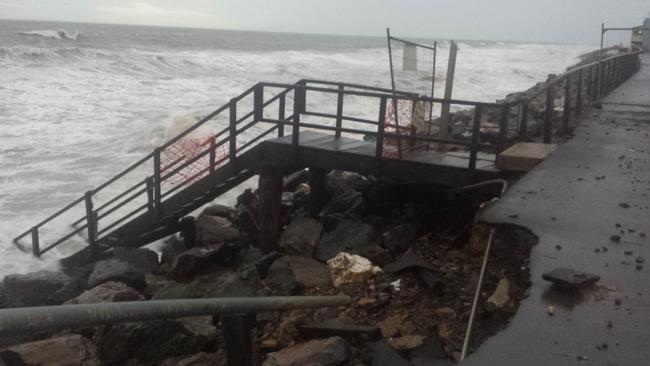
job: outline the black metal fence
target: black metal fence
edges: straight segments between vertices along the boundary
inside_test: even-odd
[[[234,174],[248,168],[237,163],[246,152],[265,139],[285,136],[285,128],[291,128],[292,144],[299,145],[301,130],[314,130],[330,133],[336,138],[346,135],[369,137],[375,140],[375,155],[378,167],[387,157],[384,150],[386,140],[408,141],[429,147],[434,144],[444,150],[449,146],[457,147],[467,152],[467,168],[470,174],[476,170],[479,152],[498,153],[516,141],[526,140],[531,137],[529,113],[533,106],[544,113],[542,128],[543,142],[550,143],[555,135],[569,130],[572,116],[580,114],[586,101],[595,101],[635,73],[639,67],[638,52],[629,52],[572,69],[548,81],[532,95],[506,103],[487,103],[424,97],[411,93],[353,84],[311,80],[302,80],[294,84],[270,83],[258,83],[101,185],[85,194],[15,238],[14,242],[20,249],[27,250],[19,242],[24,238],[31,235],[31,252],[38,257],[77,235],[86,232],[88,245],[92,248],[105,249],[111,244],[110,235],[137,215],[148,214],[161,220],[180,213],[165,212],[163,203],[200,178],[226,168]],[[390,103],[398,103],[401,99],[415,103],[448,104],[463,108],[473,108],[470,120],[466,121],[462,133],[443,138],[427,133],[399,133],[386,131],[386,110]],[[177,143],[198,129],[210,127],[210,140],[194,153],[180,156],[173,161],[163,162],[161,157]],[[54,219],[80,208],[84,211],[83,215],[71,221],[73,230],[42,247],[41,231],[45,225],[51,225]],[[109,195],[109,199],[99,202],[98,195],[129,174],[140,174],[134,179],[137,183],[118,193]],[[191,177],[172,184],[163,184],[198,161],[206,162]],[[562,116],[556,116],[555,99],[561,88],[565,95]],[[375,106],[374,116],[363,115],[354,107],[354,103]],[[308,102],[319,94],[321,100],[333,102],[330,111]],[[216,152],[223,147],[228,152],[220,156]]]

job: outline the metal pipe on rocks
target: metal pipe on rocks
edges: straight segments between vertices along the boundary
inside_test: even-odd
[[[204,299],[185,299],[106,303],[15,308],[0,310],[0,335],[5,335],[48,330],[55,330],[111,324],[115,323],[211,315],[243,314],[304,308],[336,307],[348,305],[351,300],[349,296],[287,296],[283,297],[216,298]]]

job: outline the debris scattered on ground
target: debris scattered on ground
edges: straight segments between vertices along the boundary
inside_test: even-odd
[[[596,283],[600,278],[599,276],[566,268],[559,268],[543,274],[542,278],[547,281],[551,282],[558,287],[575,290],[576,289],[580,289],[588,287]]]
[[[364,283],[370,281],[374,275],[383,272],[379,267],[375,266],[367,259],[363,257],[343,252],[341,252],[333,258],[328,260],[327,264],[331,274],[334,286],[339,288],[342,284],[359,283]]]

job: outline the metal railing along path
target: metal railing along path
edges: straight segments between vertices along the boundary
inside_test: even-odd
[[[375,138],[375,157],[379,163],[386,157],[384,143],[387,139],[416,143],[460,146],[468,151],[467,170],[471,174],[476,170],[478,152],[498,153],[516,141],[528,139],[528,109],[531,103],[542,99],[544,103],[543,142],[550,143],[554,134],[567,131],[573,114],[580,115],[585,101],[596,100],[628,78],[639,69],[638,52],[629,52],[571,69],[547,82],[534,94],[509,103],[489,103],[461,100],[430,98],[407,92],[353,84],[314,80],[301,80],[294,84],[276,83],[258,83],[191,126],[115,176],[14,238],[14,242],[19,248],[26,250],[20,241],[29,235],[31,239],[31,252],[38,257],[85,230],[90,250],[102,250],[117,240],[113,235],[138,216],[144,215],[161,220],[183,213],[183,209],[165,207],[194,183],[221,170],[227,165],[234,176],[247,167],[238,166],[238,161],[252,148],[265,139],[284,136],[286,128],[291,128],[292,143],[298,146],[301,129],[313,130],[332,134],[332,138],[339,138],[343,134]],[[414,103],[448,104],[474,109],[473,117],[468,126],[469,136],[442,138],[434,135],[419,133],[403,134],[386,130],[386,117],[387,103],[402,99]],[[199,152],[167,162],[162,162],[162,156],[194,131],[210,126],[216,131]],[[85,214],[72,220],[73,230],[43,246],[42,227],[74,209],[82,209]],[[140,177],[125,190],[111,196],[107,201],[95,206],[98,195],[124,177],[142,171],[150,173]],[[169,180],[202,159],[207,161],[206,166],[184,181],[169,185]],[[560,128],[555,131],[555,97],[559,88],[564,88],[566,95],[575,97],[564,98],[562,121]],[[362,116],[348,110],[362,99],[377,106],[378,113],[374,117]],[[309,110],[308,99],[316,96],[336,102],[332,111]],[[496,129],[496,140],[488,143],[480,138],[483,131]],[[495,116],[498,120],[496,124],[486,125],[486,117]],[[511,109],[516,109],[519,120],[512,120]],[[228,152],[218,157],[218,148]],[[165,189],[164,183],[172,187]]]

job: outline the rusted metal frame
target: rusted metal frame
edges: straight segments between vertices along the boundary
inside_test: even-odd
[[[96,217],[94,213],[93,206],[92,198],[93,194],[92,191],[87,191],[84,196],[85,200],[86,217],[87,225],[87,230],[88,242],[91,249],[95,249],[96,245],[97,223],[95,220]]]
[[[505,105],[501,107],[500,114],[498,136],[498,145],[497,147],[498,151],[503,151],[505,148],[507,142],[509,122],[509,106]]]
[[[377,87],[367,86],[359,84],[349,83],[345,83],[329,81],[316,80],[306,79],[302,79],[300,82],[307,84],[316,84],[329,85],[334,86],[343,85],[345,89],[356,89],[373,91],[377,92],[386,93],[392,95],[392,90],[390,89]],[[416,96],[416,93],[404,91],[396,90],[396,94],[404,95],[409,97]],[[268,83],[264,83],[265,85]]]
[[[473,177],[476,170],[476,165],[480,139],[481,108],[477,106],[474,110],[473,122],[472,127],[472,134],[470,146],[469,166],[468,167],[470,173]]]
[[[229,146],[229,159],[234,173],[236,173],[238,169],[237,166],[237,123],[237,99],[233,98],[230,102],[229,107],[229,134],[228,138]]]
[[[555,89],[553,85],[552,85],[547,88],[546,99],[546,106],[544,123],[543,130],[543,143],[551,143],[552,139],[554,114],[554,109]]]
[[[161,149],[157,147],[154,151],[154,173],[153,177],[154,189],[154,205],[156,213],[160,218],[163,215],[161,201],[162,194],[161,189],[162,189],[161,168]]]
[[[151,212],[155,211],[154,202],[154,197],[153,178],[151,177],[147,177],[145,181],[146,186],[147,200],[147,209]]]
[[[582,113],[583,103],[583,87],[584,89],[583,80],[583,74],[582,69],[578,74],[577,84],[576,99],[575,111],[575,115],[578,116]]]
[[[343,114],[344,92],[344,86],[340,84],[338,87],[339,91],[337,95],[337,110],[335,118],[336,118],[336,127],[335,138],[340,138],[341,136],[341,131],[343,119]]]
[[[150,177],[148,177],[143,180],[137,183],[121,193],[95,209],[98,213],[103,210],[120,199],[132,192],[139,187],[144,184],[146,185],[148,179],[153,179]],[[72,223],[72,226],[75,226],[83,222],[86,218],[85,216],[78,219]]]
[[[526,99],[521,101],[520,107],[521,112],[519,130],[519,137],[522,139],[527,139],[528,137],[528,118],[530,102],[528,99]]]
[[[285,106],[286,102],[286,94],[283,93],[280,98],[279,101],[278,120],[283,121],[285,120],[285,116],[286,110]],[[278,127],[278,137],[280,138],[284,136],[284,124],[279,122]]]
[[[98,231],[98,236],[107,232],[125,221],[141,211],[145,209],[147,209],[148,205],[149,204],[145,203],[119,219],[107,226]],[[103,237],[98,239],[99,240],[103,239]]]
[[[87,226],[85,223],[84,225],[67,234],[58,240],[51,244],[45,248],[40,250],[40,255],[41,255],[47,252],[60,244],[65,241],[82,232],[86,230]]]
[[[486,107],[497,107],[503,105],[503,103],[498,103],[482,102],[453,99],[431,98],[414,94],[403,95],[398,93],[397,94],[394,99],[401,100],[406,100],[420,102],[449,103],[451,104],[473,106],[478,105]],[[276,88],[292,88],[301,90],[335,94],[339,92],[337,88],[323,88],[300,85],[264,82],[263,85]],[[392,98],[394,96],[378,93],[366,92],[362,92],[346,89],[344,93],[345,95],[365,97],[372,97],[379,98],[387,96]]]
[[[63,213],[67,211],[76,205],[84,201],[84,196],[80,197],[55,213],[51,215],[34,226],[38,228],[43,226],[56,217]],[[32,232],[31,228],[15,238],[14,237],[14,242],[15,242],[21,239]]]
[[[375,126],[379,123],[379,122],[366,119],[353,117],[342,116],[341,120],[346,121],[355,122],[367,124]],[[337,117],[338,116],[332,114],[317,112],[305,112],[304,115],[319,117],[336,119]]]
[[[299,144],[299,133],[301,121],[301,113],[303,113],[305,108],[305,99],[306,95],[305,86],[296,85],[294,89],[293,111],[292,134],[292,145],[296,148]]]
[[[567,75],[565,79],[565,94],[563,110],[563,117],[562,122],[561,133],[567,133],[569,130],[570,121],[571,113],[571,99],[572,95],[571,76]]]
[[[41,255],[40,248],[39,234],[38,227],[33,227],[31,230],[32,248],[32,252],[33,256],[38,257]]]
[[[400,42],[410,45],[427,49],[434,51],[435,51],[435,48],[434,47],[421,44],[406,40],[400,38],[394,37],[389,34],[389,38],[397,41]]]

